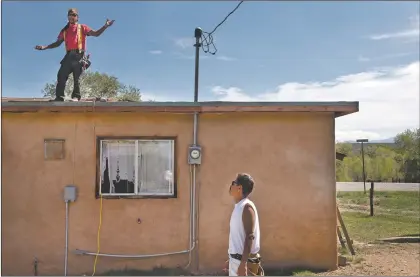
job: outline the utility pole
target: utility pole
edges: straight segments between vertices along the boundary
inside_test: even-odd
[[[194,34],[196,41],[196,42],[194,45],[196,49],[195,54],[195,76],[194,95],[194,102],[198,102],[198,91],[199,71],[199,58],[200,48],[201,46],[200,39],[202,35],[202,29],[198,27],[195,30]]]
[[[190,249],[191,253],[190,254],[193,259],[189,261],[192,263],[192,271],[198,271],[199,256],[197,248],[198,240],[197,232],[198,226],[197,222],[198,222],[197,208],[198,196],[196,188],[196,170],[197,164],[193,162],[192,179],[193,186],[194,188],[192,194],[192,204],[194,223],[192,227],[192,239],[193,245],[196,245],[195,249]],[[202,29],[197,27],[194,32],[195,39],[196,41],[194,45],[195,49],[195,65],[194,88],[194,103],[198,103],[198,95],[199,73],[199,56],[201,44],[200,39],[202,35]],[[198,113],[198,111],[194,112],[193,133],[193,143],[192,147],[199,147],[197,144]],[[201,154],[201,147],[199,151]]]
[[[356,140],[356,142],[361,143],[362,160],[363,174],[364,191],[365,195],[366,193],[366,178],[365,169],[364,152],[364,143],[369,141],[367,140],[369,139],[360,139]]]

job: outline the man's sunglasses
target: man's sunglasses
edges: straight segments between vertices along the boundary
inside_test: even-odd
[[[74,17],[79,16],[75,13],[71,13],[67,15],[69,16],[73,16]]]
[[[229,186],[229,191],[231,191],[232,186],[236,185],[240,185],[235,181],[232,181],[230,187]]]

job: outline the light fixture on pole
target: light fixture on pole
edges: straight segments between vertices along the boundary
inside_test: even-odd
[[[364,152],[364,143],[367,143],[368,141],[368,139],[357,139],[356,142],[361,143],[362,160],[363,172],[363,177],[364,189],[364,193],[366,193],[366,178],[365,169]]]

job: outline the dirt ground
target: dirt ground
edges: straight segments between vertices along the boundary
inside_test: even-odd
[[[365,276],[373,275],[392,276],[420,276],[420,243],[384,243],[382,244],[355,244],[356,255],[353,261],[348,261],[347,265],[335,271],[321,273],[316,275],[323,276],[338,276],[342,275]]]

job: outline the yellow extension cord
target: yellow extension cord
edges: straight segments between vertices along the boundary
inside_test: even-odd
[[[99,224],[97,236],[97,251],[95,257],[95,259],[93,267],[93,272],[92,276],[94,276],[96,272],[96,268],[98,257],[98,255],[100,251],[100,233],[102,222],[102,203],[103,197],[102,199],[102,194],[100,194],[100,209],[99,220]]]

